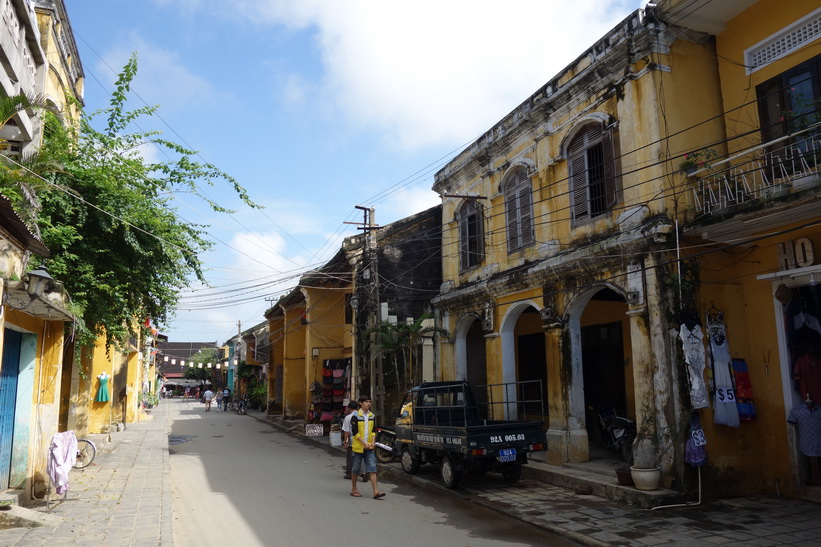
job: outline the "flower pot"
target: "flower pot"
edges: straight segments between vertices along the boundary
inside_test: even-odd
[[[615,469],[615,471],[619,485],[634,487],[634,482],[631,475],[631,471],[629,467],[622,467]]]
[[[657,467],[648,469],[644,468],[631,467],[630,469],[632,478],[637,490],[650,491],[658,489],[661,476],[660,468]]]

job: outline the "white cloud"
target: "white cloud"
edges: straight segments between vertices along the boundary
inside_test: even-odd
[[[122,41],[129,44],[130,49],[118,48],[108,51],[103,60],[99,62],[97,73],[107,75],[107,87],[113,87],[117,76],[135,51],[137,54],[137,74],[132,88],[138,91],[140,98],[151,107],[161,103],[163,110],[183,110],[192,105],[199,107],[217,104],[222,95],[204,78],[191,71],[177,53],[158,47],[138,34],[133,33]]]
[[[322,102],[334,101],[350,121],[382,132],[386,141],[402,149],[415,149],[428,146],[461,144],[474,138],[519,104],[641,3],[636,0],[553,0],[515,0],[503,3],[493,0],[392,2],[300,0],[246,0],[237,8],[259,26],[266,21],[291,28],[315,30],[326,70]]]
[[[392,219],[401,219],[435,206],[441,203],[441,198],[435,193],[426,187],[422,186],[415,186],[403,190],[393,195],[385,202],[380,204],[379,209],[380,216]]]

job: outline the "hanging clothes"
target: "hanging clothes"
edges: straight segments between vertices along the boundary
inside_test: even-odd
[[[700,424],[699,416],[695,413],[691,413],[690,418],[690,434],[687,441],[685,451],[685,457],[684,461],[692,466],[697,467],[705,464],[707,460],[706,451],[705,447],[707,443],[703,430]]]
[[[714,423],[734,427],[739,427],[740,423],[735,394],[732,371],[732,364],[726,332],[726,327],[723,322],[723,312],[718,312],[714,314],[707,313],[707,329],[709,337],[714,386]]]
[[[807,353],[797,358],[794,365],[792,373],[793,379],[797,381],[799,393],[802,399],[804,399],[809,396],[809,399],[815,401],[821,401],[821,360],[811,353]]]
[[[802,402],[790,411],[787,421],[797,427],[798,431],[798,447],[802,454],[811,457],[821,457],[821,410],[813,403]]]
[[[77,440],[74,431],[68,431],[55,434],[52,438],[49,449],[49,455],[47,465],[47,472],[53,484],[55,485],[57,494],[63,494],[68,490],[69,482],[69,473],[72,467],[76,463],[77,449]]]
[[[747,365],[745,359],[732,359],[736,391],[735,394],[740,421],[754,421],[757,416],[754,401],[752,387]]]
[[[701,327],[697,323],[690,329],[686,324],[682,324],[679,331],[688,372],[691,404],[693,409],[709,408],[709,398],[704,380],[704,371],[706,364],[706,354]]]
[[[98,376],[99,384],[100,383],[97,394],[95,398],[95,402],[108,402],[110,399],[108,384],[110,379],[110,377],[106,375],[102,375]]]

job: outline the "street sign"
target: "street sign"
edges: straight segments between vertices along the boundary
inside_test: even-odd
[[[324,436],[324,428],[323,424],[306,424],[306,433],[305,431],[306,436]]]

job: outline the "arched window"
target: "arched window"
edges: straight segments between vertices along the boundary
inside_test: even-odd
[[[472,199],[468,199],[463,204],[459,210],[458,215],[460,254],[460,260],[461,270],[466,270],[480,264],[484,257],[484,234],[482,208],[476,200]]]
[[[508,251],[514,251],[534,242],[532,200],[532,185],[526,169],[522,167],[517,169],[507,180],[504,187],[508,242]]]
[[[570,174],[571,209],[573,222],[578,223],[603,215],[615,206],[617,194],[617,176],[615,166],[612,134],[599,122],[588,124],[575,135],[568,145],[568,159]]]

